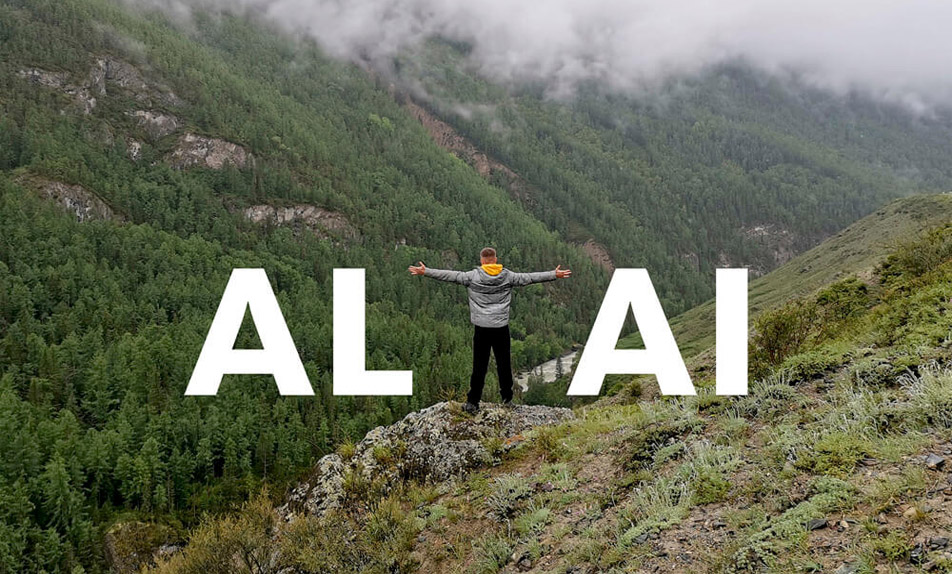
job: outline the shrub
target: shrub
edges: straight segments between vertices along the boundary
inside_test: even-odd
[[[754,320],[754,333],[751,339],[752,352],[751,357],[755,376],[762,376],[769,367],[778,365],[787,357],[798,351],[806,342],[815,326],[818,313],[817,304],[802,300],[797,300],[775,309],[763,312]]]
[[[894,283],[903,276],[910,276],[917,277],[935,269],[940,265],[952,258],[952,225],[948,224],[928,231],[918,238],[900,245],[895,252],[888,256],[879,269],[879,275],[883,284],[889,285]]]
[[[823,319],[830,322],[841,322],[858,314],[866,309],[870,300],[867,285],[855,277],[847,279],[834,283],[817,293],[816,301]]]

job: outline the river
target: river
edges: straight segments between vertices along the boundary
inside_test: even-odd
[[[563,373],[569,373],[574,363],[577,353],[576,349],[558,357],[536,366],[530,370],[519,372],[515,378],[515,383],[520,386],[524,393],[528,390],[529,377],[533,376],[537,377],[541,375],[543,384],[550,383],[556,381],[557,367],[557,362],[561,358]]]

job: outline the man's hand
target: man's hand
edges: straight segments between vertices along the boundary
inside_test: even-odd
[[[426,268],[423,262],[420,261],[418,266],[409,266],[408,268],[409,272],[413,275],[424,275]]]
[[[567,278],[571,276],[572,272],[568,269],[563,270],[559,264],[555,270],[556,278]]]

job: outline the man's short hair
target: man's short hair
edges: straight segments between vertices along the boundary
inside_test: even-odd
[[[494,248],[490,247],[485,247],[487,248],[482,249],[480,253],[480,257],[485,259],[492,258],[496,257],[496,252]]]

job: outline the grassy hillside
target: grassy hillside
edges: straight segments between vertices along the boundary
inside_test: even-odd
[[[386,494],[376,493],[355,477],[346,482],[344,507],[323,517],[300,517],[286,526],[277,523],[266,495],[224,520],[209,519],[192,534],[190,546],[158,567],[159,572],[255,571],[247,556],[271,556],[276,568],[289,567],[301,572],[635,572],[672,571],[689,573],[790,572],[952,572],[952,554],[948,534],[952,526],[952,350],[952,226],[947,223],[895,248],[869,275],[841,277],[816,294],[786,302],[784,307],[819,314],[760,314],[757,320],[763,333],[788,329],[802,334],[794,346],[789,338],[755,337],[751,344],[754,357],[772,357],[746,397],[717,397],[705,391],[695,397],[629,400],[577,409],[577,420],[535,430],[529,437],[498,437],[517,442],[491,465],[454,482],[429,485],[410,480]],[[222,564],[222,556],[242,557]]]
[[[750,280],[749,288],[749,311],[752,316],[761,311],[775,307],[792,299],[809,295],[838,278],[854,275],[868,278],[876,265],[900,243],[918,235],[921,230],[952,220],[952,195],[942,194],[912,197],[893,201],[853,224],[819,245],[796,257],[765,276]],[[670,324],[683,356],[688,359],[714,346],[715,301],[711,300],[670,319]],[[636,333],[619,341],[618,348],[637,348],[641,343],[640,336]]]

